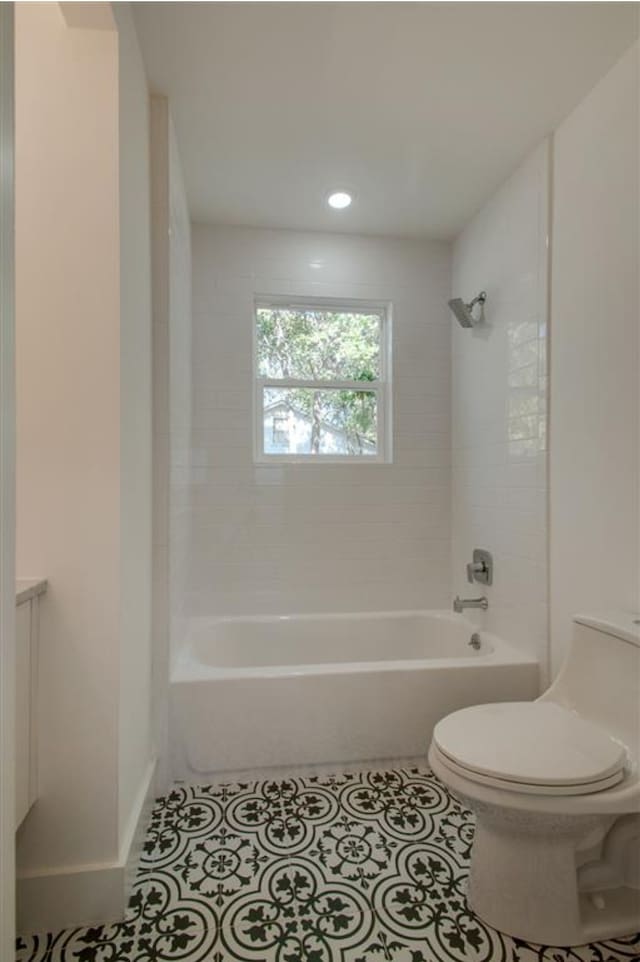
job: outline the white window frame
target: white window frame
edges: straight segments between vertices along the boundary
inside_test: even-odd
[[[254,446],[254,462],[260,464],[355,464],[362,465],[392,463],[392,448],[391,373],[392,369],[391,304],[387,302],[354,299],[256,295],[252,311]],[[380,319],[380,378],[375,382],[332,379],[320,380],[264,378],[259,376],[256,313],[259,308],[270,308],[285,307],[297,310],[360,312],[377,314]],[[263,394],[265,388],[298,388],[351,390],[375,393],[377,401],[377,422],[378,442],[376,455],[269,454],[264,452],[264,423]]]

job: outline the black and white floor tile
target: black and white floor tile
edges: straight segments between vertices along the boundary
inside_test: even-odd
[[[93,926],[18,939],[17,962],[348,962],[631,962],[640,960],[640,935],[576,948],[540,947],[501,935],[476,918],[466,904],[465,890],[473,831],[472,816],[453,800],[432,774],[419,768],[334,774],[195,787],[179,785],[156,803],[138,876],[125,921],[109,926]]]

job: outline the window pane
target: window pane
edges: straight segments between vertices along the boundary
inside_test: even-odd
[[[377,397],[374,391],[361,391],[276,388],[263,388],[264,454],[352,456],[375,456],[378,452],[377,423]]]
[[[380,349],[381,327],[380,316],[374,313],[319,310],[282,307],[257,307],[256,312],[258,367],[259,376],[267,378],[289,378],[311,380],[339,380],[374,381],[380,379]]]

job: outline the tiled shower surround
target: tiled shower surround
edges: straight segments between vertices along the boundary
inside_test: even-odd
[[[426,769],[416,767],[254,780],[241,783],[194,786],[178,785],[156,803],[126,919],[109,927],[100,925],[18,939],[17,962],[350,962],[629,962],[640,959],[640,935],[572,949],[537,946],[496,933],[471,913],[465,899],[474,820]]]
[[[475,545],[494,553],[495,576],[484,626],[540,660],[544,680],[547,657],[546,470],[547,144],[536,150],[470,223],[453,245],[395,239],[195,225],[192,234],[193,274],[192,442],[173,471],[174,510],[191,523],[185,611],[186,617],[450,607],[452,593],[480,594],[465,582],[465,566]],[[393,459],[391,464],[254,464],[252,446],[252,340],[254,299],[259,295],[346,298],[389,302],[392,306],[392,391]],[[481,289],[487,289],[486,323],[479,331],[458,328],[445,302],[453,294],[469,299]]]
[[[187,607],[192,617],[444,607],[449,606],[450,390],[449,246],[441,243],[290,231],[195,226],[192,235],[193,277],[193,419],[191,452],[185,452],[184,501],[191,518],[191,552]],[[258,295],[341,298],[391,302],[393,335],[393,464],[254,464],[252,440],[252,346],[254,297]]]
[[[452,323],[452,584],[454,592],[474,593],[465,580],[465,566],[475,545],[490,549],[494,558],[494,584],[475,593],[487,593],[490,605],[483,626],[539,660],[543,685],[548,677],[547,516],[547,413],[548,181],[549,151],[546,142],[538,148],[472,219],[453,244],[452,291],[468,300],[482,289],[487,290],[486,323],[478,329],[465,330]]]

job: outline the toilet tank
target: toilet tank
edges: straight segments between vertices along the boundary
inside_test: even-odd
[[[640,755],[640,623],[640,616],[628,612],[603,615],[576,615],[574,619],[572,639],[566,659],[556,679],[541,699],[554,701],[597,723],[611,735],[627,746],[632,764],[637,768]]]

